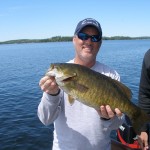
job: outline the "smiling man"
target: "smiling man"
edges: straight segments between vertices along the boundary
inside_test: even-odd
[[[68,101],[68,96],[65,92],[60,89],[56,83],[55,78],[53,77],[44,76],[40,81],[39,84],[43,93],[41,101],[38,107],[38,116],[42,123],[46,125],[54,123],[54,133],[53,150],[111,150],[110,133],[111,131],[118,128],[122,124],[124,120],[124,116],[121,111],[117,107],[114,113],[109,105],[103,106],[99,106],[99,110],[96,110],[81,103],[77,101],[75,101],[72,106]],[[73,43],[75,48],[75,57],[67,63],[73,63],[82,65],[101,73],[112,78],[116,80],[120,80],[119,74],[114,70],[106,65],[105,65],[95,60],[98,53],[102,43],[102,30],[99,22],[94,19],[90,18],[86,18],[78,23],[77,27],[76,27],[73,39]]]

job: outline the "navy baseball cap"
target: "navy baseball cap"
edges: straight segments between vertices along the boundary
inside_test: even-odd
[[[77,35],[84,27],[89,26],[94,26],[99,32],[99,34],[102,38],[102,30],[99,22],[94,19],[90,18],[85,18],[87,19],[82,20],[78,23],[74,33],[74,35]]]

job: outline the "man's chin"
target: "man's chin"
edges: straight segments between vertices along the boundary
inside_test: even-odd
[[[93,54],[89,53],[85,53],[83,56],[85,61],[92,61],[94,59]]]

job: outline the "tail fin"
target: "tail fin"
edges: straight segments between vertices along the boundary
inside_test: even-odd
[[[138,136],[142,131],[146,131],[147,129],[147,124],[150,123],[150,116],[148,114],[141,110],[140,115],[135,119],[134,120],[132,124],[133,124],[134,131],[135,131]]]

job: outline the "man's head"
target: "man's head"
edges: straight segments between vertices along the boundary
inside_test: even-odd
[[[76,55],[75,56],[75,63],[78,63],[84,65],[88,67],[92,67],[95,63],[97,54],[101,45],[102,41],[102,31],[99,23],[95,20],[91,18],[87,18],[79,22],[77,26],[74,34],[73,41],[75,48]]]
[[[102,30],[99,22],[94,19],[90,18],[85,18],[87,19],[82,20],[78,23],[74,33],[74,35],[78,35],[78,33],[79,33],[87,26],[91,26],[95,27],[98,31],[100,38],[102,38]]]

